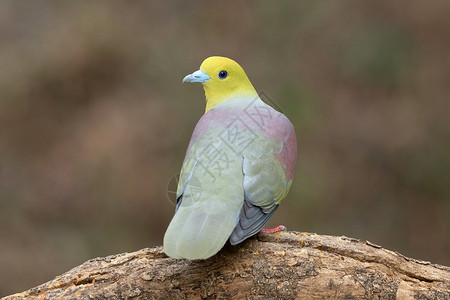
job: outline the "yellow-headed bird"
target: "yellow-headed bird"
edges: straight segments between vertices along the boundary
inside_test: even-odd
[[[295,134],[292,124],[284,115],[263,102],[239,64],[229,58],[214,56],[203,61],[199,70],[185,77],[182,82],[200,82],[203,86],[206,98],[206,108],[205,113],[198,122],[192,135],[183,164],[177,191],[177,204],[175,214],[164,236],[164,251],[170,257],[191,259],[206,259],[217,253],[229,239],[232,245],[237,244],[260,231],[267,222],[289,190],[293,178],[297,155],[297,146]]]

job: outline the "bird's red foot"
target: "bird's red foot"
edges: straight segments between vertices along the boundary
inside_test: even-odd
[[[287,229],[284,225],[280,225],[274,228],[268,229],[261,229],[261,232],[270,233],[275,233],[281,231],[287,231]]]

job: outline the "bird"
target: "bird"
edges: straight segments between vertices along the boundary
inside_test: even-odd
[[[218,253],[229,239],[231,245],[236,245],[259,232],[278,208],[281,201],[287,195],[293,180],[297,157],[297,142],[293,125],[286,116],[262,101],[243,69],[238,63],[231,59],[219,56],[212,56],[204,60],[198,70],[184,77],[182,83],[201,83],[205,92],[206,102],[205,112],[196,125],[191,137],[182,166],[177,189],[175,213],[164,235],[163,248],[166,255],[173,258],[193,260],[206,259]]]

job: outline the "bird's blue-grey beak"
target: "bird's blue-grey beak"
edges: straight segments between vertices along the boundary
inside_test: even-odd
[[[211,77],[207,74],[200,70],[198,70],[193,73],[186,76],[182,81],[182,83],[189,82],[198,82],[203,83],[207,80],[211,79]]]

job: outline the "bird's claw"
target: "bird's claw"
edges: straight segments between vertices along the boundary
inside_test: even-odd
[[[270,233],[275,233],[281,231],[287,231],[287,229],[284,225],[280,225],[274,228],[268,229],[261,229],[261,232]]]

